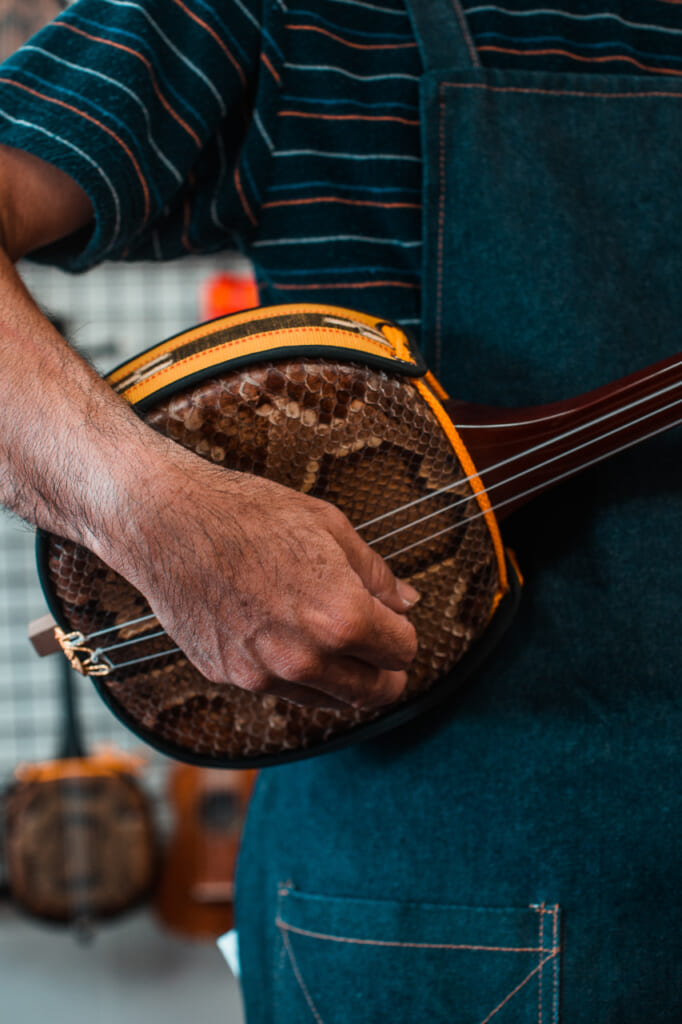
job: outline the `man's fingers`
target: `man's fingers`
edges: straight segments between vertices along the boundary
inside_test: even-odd
[[[403,691],[406,683],[406,673],[373,669],[349,658],[328,666],[319,680],[304,685],[275,678],[267,684],[267,692],[301,705],[350,711],[353,707],[380,707],[395,702]]]
[[[336,535],[350,564],[369,593],[395,612],[404,613],[416,604],[420,596],[418,591],[408,583],[395,577],[388,565],[353,529],[349,522],[345,518],[338,523]]]
[[[406,616],[396,613],[361,587],[356,579],[352,593],[345,603],[337,606],[335,615],[321,608],[311,611],[308,626],[309,635],[315,638],[331,661],[347,655],[377,669],[400,671],[408,668],[417,653],[417,638],[415,629]]]
[[[293,684],[276,679],[271,682],[268,687],[268,693],[274,696],[291,702],[299,706],[327,708],[334,710],[343,710],[347,711],[351,708],[348,703],[338,700],[319,690],[305,686]]]
[[[347,706],[379,706],[396,700],[404,688],[407,677],[402,665],[396,671],[341,653],[337,647],[331,646],[325,651],[313,646],[300,648],[292,644],[289,638],[282,636],[276,644],[271,638],[267,649],[259,651],[262,663],[267,666],[267,678],[263,678],[257,686],[267,692],[275,692],[272,683],[289,684],[318,691],[318,703],[322,704],[324,695]]]

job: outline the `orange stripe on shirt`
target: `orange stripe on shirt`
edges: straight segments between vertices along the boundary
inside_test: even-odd
[[[306,205],[317,203],[334,203],[343,205],[372,207],[386,209],[396,209],[400,208],[421,209],[421,203],[397,202],[383,202],[367,200],[357,200],[334,196],[321,196],[286,200],[270,201],[263,204],[263,208],[287,206]]]
[[[343,121],[347,120],[362,121],[373,121],[378,122],[383,121],[396,122],[412,126],[419,126],[419,119],[408,119],[392,115],[364,115],[346,114],[340,115],[322,114],[285,110],[278,112],[278,116],[283,116],[329,120],[334,120]]]
[[[281,82],[281,78],[275,69],[265,53],[262,53],[261,56],[262,61],[271,73],[277,83],[280,84]]]
[[[627,62],[645,71],[656,72],[660,74],[682,77],[682,70],[647,65],[631,57],[624,55],[612,55],[597,57],[590,57],[579,55],[569,51],[558,49],[523,50],[493,46],[480,46],[477,51],[481,52],[486,51],[522,56],[553,55],[564,56],[579,62],[592,63],[603,63],[616,61]]]
[[[234,182],[244,209],[252,225],[255,227],[258,223],[252,212],[248,203],[244,192],[238,166],[234,172]]]
[[[147,183],[136,158],[126,143],[110,128],[92,116],[66,102],[44,94],[21,83],[5,78],[0,78],[0,83],[7,84],[23,90],[43,100],[60,106],[71,111],[96,125],[112,137],[125,152],[133,164],[141,185],[144,197],[144,220],[148,220],[150,213],[150,196]]]
[[[389,49],[393,50],[409,48],[414,48],[418,45],[415,41],[411,41],[400,44],[361,44],[352,42],[327,30],[311,25],[290,25],[285,26],[287,29],[295,31],[309,31],[316,32],[331,38],[346,46],[356,49],[365,50],[384,50]]]
[[[124,51],[141,60],[148,70],[153,88],[159,100],[178,124],[187,132],[194,141],[198,149],[202,147],[201,139],[170,105],[159,88],[153,68],[149,61],[140,53],[129,47],[105,38],[93,35],[68,23],[56,21],[54,27],[66,29],[89,39]]]
[[[213,28],[186,7],[182,0],[173,0],[173,2],[183,10],[189,17],[206,30],[215,41],[238,73],[242,85],[246,86],[246,81],[244,73],[241,67],[233,56],[224,42]]]

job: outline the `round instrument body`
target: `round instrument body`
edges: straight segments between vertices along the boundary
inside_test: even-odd
[[[13,898],[23,909],[40,918],[65,923],[102,919],[120,914],[141,902],[149,893],[155,877],[157,858],[155,833],[148,802],[134,778],[125,774],[60,772],[56,761],[54,778],[16,782],[7,794],[5,821],[5,850],[9,883]]]
[[[110,672],[94,680],[105,700],[129,728],[165,753],[194,763],[228,767],[255,767],[317,753],[402,722],[432,701],[433,684],[460,663],[467,672],[501,632],[515,601],[505,599],[508,614],[497,608],[501,589],[499,559],[471,481],[439,420],[410,377],[353,361],[307,358],[267,360],[217,373],[161,393],[159,400],[146,400],[144,416],[149,425],[217,465],[265,477],[339,506],[364,539],[386,558],[397,577],[410,581],[422,596],[410,615],[419,636],[419,647],[402,700],[387,710],[341,710],[300,707],[278,698],[250,693],[230,684],[210,684],[180,653],[157,657]],[[129,624],[150,612],[142,596],[87,550],[55,537],[41,538],[42,578],[49,604],[61,626],[87,636],[108,628],[107,645],[138,639],[110,655],[111,663],[132,662],[169,648],[169,638],[144,639],[159,623]],[[494,625],[482,644],[476,644],[494,616]],[[453,677],[438,686],[439,692],[453,687]]]

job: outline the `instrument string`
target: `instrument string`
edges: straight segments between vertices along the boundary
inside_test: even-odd
[[[682,425],[681,418],[672,423],[668,423],[642,436],[637,437],[616,448],[611,448],[595,457],[533,486],[491,506],[491,510],[495,511],[513,502],[549,487],[585,468],[589,467],[677,426]],[[489,493],[512,482],[655,416],[682,405],[682,399],[678,399],[612,429],[493,484],[485,493]],[[547,441],[537,444],[486,469],[487,474],[582,431],[586,430],[620,413],[682,386],[682,381],[565,432]],[[111,651],[168,635],[164,629],[104,647],[98,647],[91,655],[91,664],[97,664],[102,658],[114,669],[118,670],[182,651],[177,646],[121,663],[111,662],[107,655]],[[479,508],[475,513],[383,556],[385,562],[454,530],[460,529],[487,514],[487,510]],[[358,531],[424,502],[442,495],[475,479],[474,475],[458,480],[438,490],[391,510],[356,527]],[[373,546],[445,512],[451,511],[475,499],[474,492],[455,502],[401,526],[369,542]],[[98,637],[143,623],[159,620],[151,613],[123,623],[118,623],[79,638],[79,643],[86,643]]]
[[[436,538],[452,530],[461,528],[487,514],[485,510],[480,510],[460,521],[387,555],[382,556],[385,562],[411,549]],[[581,468],[588,468],[610,457],[675,427],[682,425],[682,417],[675,422],[659,428],[647,434],[600,455],[589,461],[582,464]],[[577,471],[573,468],[542,482],[491,506],[491,510],[495,511],[515,501],[541,490],[549,487],[574,474]]]
[[[485,489],[486,495],[555,462],[566,458],[583,449],[599,443],[609,437],[638,424],[656,415],[674,408],[682,404],[681,400],[675,401],[619,426],[598,436],[557,454],[503,479]],[[398,534],[445,512],[453,510],[475,498],[475,491],[459,500],[402,525],[379,537],[367,542],[369,546],[373,546]],[[470,477],[459,481],[453,485],[448,485],[448,490],[471,479]],[[581,463],[580,467],[574,467],[573,473],[594,463]],[[602,455],[602,459],[609,457],[614,452],[610,450]],[[396,514],[402,509],[395,509],[386,515]],[[376,517],[375,522],[379,521],[385,517]],[[361,524],[356,530],[362,529],[365,524]],[[515,500],[521,495],[515,495],[511,500]],[[435,493],[427,497],[435,497]],[[632,444],[639,442],[640,438]],[[492,471],[487,469],[488,474]]]
[[[500,461],[486,468],[485,472],[489,474],[508,465],[562,441],[581,431],[588,430],[602,422],[615,416],[628,411],[645,402],[656,399],[682,386],[682,381],[677,381],[665,388],[627,404],[532,446],[514,455]],[[358,526],[356,530],[364,529],[390,517],[424,502],[436,498],[458,486],[476,480],[478,473],[462,478],[455,482],[380,515],[373,518]],[[653,414],[664,410],[656,409]],[[629,422],[634,424],[637,420]]]

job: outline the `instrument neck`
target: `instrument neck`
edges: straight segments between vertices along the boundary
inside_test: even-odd
[[[58,755],[60,759],[79,758],[86,756],[78,717],[76,692],[72,670],[66,658],[60,658],[62,709],[63,713],[61,742]]]
[[[500,519],[554,485],[585,469],[682,422],[682,355],[677,355],[615,382],[571,399],[547,405],[513,410],[501,410],[450,400],[443,403],[471,456]]]

